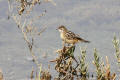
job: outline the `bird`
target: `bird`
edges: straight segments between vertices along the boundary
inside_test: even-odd
[[[91,43],[90,42],[90,41],[83,39],[78,35],[73,32],[68,30],[65,26],[61,25],[62,26],[59,26],[57,30],[60,32],[60,36],[63,42],[63,47],[66,42],[68,45],[70,44],[74,45],[79,42]]]

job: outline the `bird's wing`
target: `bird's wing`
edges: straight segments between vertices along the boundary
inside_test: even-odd
[[[68,39],[74,39],[76,36],[73,32],[69,31],[67,33],[66,31],[65,37]]]
[[[72,40],[75,39],[85,42],[89,43],[91,41],[88,41],[83,39],[78,35],[70,31],[68,31],[68,33],[67,31],[65,35],[66,39]]]

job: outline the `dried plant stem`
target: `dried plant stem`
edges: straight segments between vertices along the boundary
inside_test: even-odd
[[[20,24],[20,20],[18,21],[16,17],[17,16],[13,16],[14,21],[18,24],[16,25],[19,25],[19,29],[20,29],[23,35],[24,39],[26,42],[30,51],[30,52],[32,55],[33,60],[38,67],[40,66],[40,65],[36,57],[34,52],[33,51],[32,46],[33,48],[33,43],[32,45],[33,42],[30,42],[27,36],[27,34],[24,30],[26,23],[26,18],[22,26]],[[32,40],[33,41],[33,37]]]

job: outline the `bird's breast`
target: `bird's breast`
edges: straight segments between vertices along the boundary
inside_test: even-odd
[[[65,39],[64,33],[61,33],[60,36],[62,40],[66,40]]]

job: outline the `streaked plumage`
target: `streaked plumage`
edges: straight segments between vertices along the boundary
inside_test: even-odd
[[[79,37],[80,36],[68,30],[67,29],[66,27],[62,25],[63,26],[58,27],[58,31],[59,29],[61,39],[65,42],[64,43],[72,44],[75,45],[73,44],[80,42],[78,41],[83,42],[89,43],[90,41],[85,40]]]

